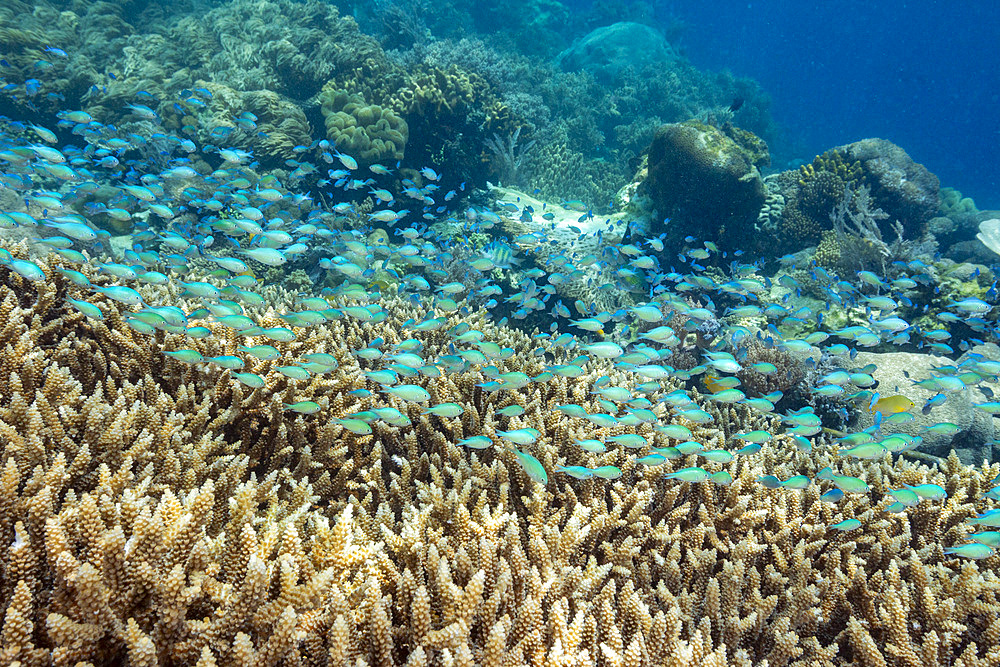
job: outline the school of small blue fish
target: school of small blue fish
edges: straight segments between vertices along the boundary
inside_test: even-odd
[[[413,179],[400,176],[400,165],[363,165],[324,139],[292,150],[286,180],[256,174],[253,154],[221,143],[202,145],[164,128],[150,100],[141,97],[126,109],[147,131],[122,131],[79,110],[62,111],[51,127],[4,117],[0,137],[0,183],[24,204],[0,212],[0,227],[28,238],[46,262],[36,262],[0,249],[0,264],[26,281],[46,281],[54,269],[74,286],[66,305],[97,321],[115,307],[138,334],[170,334],[167,355],[180,364],[209,364],[228,370],[232,380],[256,391],[266,390],[268,372],[299,382],[337,369],[341,360],[322,352],[293,357],[281,349],[303,329],[346,317],[366,324],[385,321],[379,282],[390,281],[427,316],[401,325],[414,336],[445,331],[449,353],[428,357],[416,336],[392,347],[379,338],[354,351],[369,387],[351,393],[370,407],[336,420],[347,432],[365,438],[377,419],[404,428],[410,421],[390,400],[421,404],[425,415],[444,420],[459,418],[465,410],[459,403],[433,404],[422,379],[478,371],[484,392],[517,390],[558,377],[580,378],[591,359],[606,360],[632,381],[616,384],[605,374],[589,388],[602,413],[572,403],[556,407],[562,419],[589,422],[593,436],[575,443],[585,452],[598,455],[613,446],[632,450],[636,463],[681,484],[731,484],[734,460],[758,455],[765,447],[832,447],[843,461],[878,461],[917,450],[923,438],[894,431],[893,426],[912,419],[915,404],[903,394],[880,395],[870,368],[853,362],[857,350],[889,345],[913,346],[947,357],[999,336],[992,303],[972,297],[950,303],[935,316],[943,325],[960,320],[982,337],[950,344],[946,327],[927,330],[896,315],[901,305],[912,306],[915,290],[934,288],[928,267],[917,260],[893,268],[892,278],[867,271],[839,277],[818,266],[804,267],[831,305],[862,310],[867,323],[823,330],[824,309],[790,305],[803,287],[786,271],[773,282],[755,265],[690,236],[679,254],[634,224],[606,221],[583,202],[563,201],[561,209],[579,213],[580,237],[596,241],[597,253],[557,247],[544,230],[560,225],[552,211],[504,202],[494,208],[467,206],[464,185],[441,193],[441,172],[424,165]],[[862,431],[832,432],[812,406],[777,411],[782,392],[753,397],[742,391],[739,373],[775,374],[775,364],[745,360],[750,341],[830,369],[810,391],[818,398],[838,399],[844,424],[849,410],[872,413],[875,425]],[[454,444],[471,449],[506,448],[533,482],[545,486],[551,473],[581,480],[617,480],[623,473],[617,466],[560,465],[548,470],[532,451],[542,433],[518,420],[525,407],[511,404],[496,412],[508,429],[472,435]],[[300,295],[296,309],[278,314],[286,326],[262,327],[258,314],[269,305],[255,272],[298,262],[316,257],[310,276],[317,284],[335,276],[338,287]],[[513,350],[486,339],[484,333],[448,317],[475,308],[506,313],[497,324],[518,320],[550,328],[534,334],[536,359],[559,359],[532,377],[518,370]],[[927,414],[967,387],[999,380],[1000,362],[970,352],[962,363],[941,366],[913,383],[935,393],[920,409]],[[826,467],[784,479],[765,474],[757,481],[774,492],[795,493],[819,483],[823,500],[836,505],[846,494],[871,493],[867,480]],[[744,407],[783,428],[733,433],[723,447],[707,449],[694,432],[715,421],[705,403]],[[584,283],[594,292],[621,288],[644,298],[633,306],[608,313],[583,300],[563,303],[561,286]],[[900,514],[922,503],[947,503],[946,489],[933,483],[891,489],[881,511]],[[216,336],[222,326],[245,340],[237,355],[206,357],[182,341]],[[1000,543],[1000,532],[984,530],[944,552],[973,560],[991,557]],[[712,331],[696,366],[681,370],[670,364],[686,335]],[[494,240],[473,252],[460,279],[447,269],[472,234],[485,233]],[[132,238],[117,260],[104,222],[130,224]],[[968,519],[970,530],[1000,528],[1000,507]],[[507,238],[499,229],[506,218],[533,223],[537,230]],[[286,411],[310,417],[324,410],[317,402],[304,400],[285,404]],[[209,90],[181,91],[177,104],[205,103]],[[845,516],[829,530],[864,530],[864,521]],[[254,132],[256,119],[245,114],[233,120],[238,132]],[[981,503],[1000,501],[1000,478],[994,478]],[[942,421],[926,428],[936,434],[953,434],[959,426]],[[30,83],[5,87],[6,94],[31,96]],[[976,409],[1000,415],[1000,402],[982,402]],[[439,232],[441,223],[461,229],[459,235]],[[376,228],[391,233],[396,241],[370,235]],[[204,158],[217,166],[206,172],[195,167]],[[366,192],[370,207],[358,206]]]

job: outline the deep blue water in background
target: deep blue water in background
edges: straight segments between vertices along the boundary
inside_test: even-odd
[[[1000,208],[1000,3],[992,0],[861,2],[856,0],[707,2],[703,0],[654,1],[656,20],[664,24],[675,17],[687,24],[679,44],[696,67],[729,70],[756,79],[773,98],[772,113],[788,143],[776,146],[775,159],[810,158],[826,149],[867,137],[881,137],[895,142],[939,177],[943,186],[951,186],[974,198],[979,209]],[[590,1],[575,0],[581,11]]]

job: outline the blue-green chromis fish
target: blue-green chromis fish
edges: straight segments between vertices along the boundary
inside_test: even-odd
[[[985,531],[968,535],[968,539],[995,548],[1000,547],[1000,532],[996,531]]]
[[[182,350],[166,351],[162,353],[180,362],[191,364],[203,362],[205,359],[201,353],[196,350],[188,349],[180,349]]]
[[[11,259],[5,263],[8,268],[25,279],[34,282],[38,282],[46,280],[46,275],[42,269],[36,264],[30,261],[17,259]]]
[[[567,474],[576,479],[588,479],[594,476],[593,471],[586,467],[582,466],[557,466],[555,470],[557,472],[562,472]]]
[[[593,439],[584,439],[573,441],[579,446],[586,451],[593,453],[603,453],[606,451],[606,447],[601,441]]]
[[[352,433],[359,435],[370,435],[373,431],[371,426],[361,419],[352,418],[336,419],[334,422],[339,424]]]
[[[242,347],[237,348],[241,351],[260,360],[270,360],[277,359],[281,353],[275,347],[268,345],[258,345],[251,347]]]
[[[67,301],[72,305],[80,312],[86,316],[98,320],[104,320],[104,315],[100,308],[89,302],[81,300],[77,300],[67,296]]]
[[[265,380],[259,375],[251,373],[244,373],[234,372],[233,377],[246,386],[257,389],[265,386]]]
[[[590,469],[594,475],[603,479],[611,479],[609,480],[617,479],[622,475],[621,471],[618,467],[610,465],[602,466]]]
[[[545,485],[548,481],[547,473],[543,465],[532,455],[521,451],[515,448],[510,449],[516,456],[519,464],[531,480],[539,484]]]
[[[846,519],[842,521],[829,526],[831,528],[842,531],[847,531],[854,530],[861,527],[861,522],[856,519]]]
[[[323,408],[314,401],[300,401],[292,404],[283,404],[284,409],[287,411],[291,411],[307,415],[315,414]]]
[[[290,379],[297,380],[308,380],[311,376],[310,371],[300,366],[282,366],[274,369],[274,370]]]
[[[425,408],[424,412],[421,414],[432,414],[440,417],[451,418],[459,416],[464,412],[464,408],[456,403],[444,403]]]
[[[206,358],[206,361],[214,363],[229,370],[237,370],[243,368],[244,364],[244,361],[238,357],[227,355],[221,355],[223,356],[218,356]]]
[[[417,385],[408,385],[388,386],[383,386],[382,391],[405,401],[420,403],[425,402],[430,400],[431,396],[427,390]]]
[[[966,558],[980,560],[988,558],[994,554],[995,550],[991,547],[978,542],[971,543],[944,549],[944,553],[950,555],[955,555]]]
[[[480,435],[481,436],[471,436],[458,441],[458,445],[474,449],[485,449],[489,447],[493,444],[491,439],[489,437]]]
[[[526,445],[534,443],[540,435],[540,431],[533,428],[523,428],[510,431],[496,431],[497,435],[518,445]]]
[[[689,467],[664,475],[665,478],[674,479],[691,483],[696,483],[704,481],[708,479],[710,475],[707,471],[699,467]]]

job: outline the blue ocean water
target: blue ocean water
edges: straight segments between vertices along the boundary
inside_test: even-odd
[[[1000,53],[996,47],[1000,28],[1000,3],[949,3],[927,0],[874,3],[855,1],[819,2],[751,2],[709,3],[687,0],[652,7],[651,20],[664,27],[683,21],[680,46],[697,67],[731,69],[735,74],[756,79],[773,98],[772,113],[789,144],[775,146],[776,162],[785,157],[809,159],[831,147],[870,137],[885,138],[899,145],[939,177],[943,186],[950,186],[975,199],[979,210],[1000,207],[1000,145],[997,120],[1000,109]]]

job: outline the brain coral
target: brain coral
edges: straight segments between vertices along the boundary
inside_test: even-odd
[[[392,110],[375,104],[367,104],[362,96],[326,86],[320,96],[321,108],[325,123],[328,139],[341,150],[364,162],[372,163],[387,159],[402,160],[409,131],[406,121]]]
[[[544,366],[529,335],[492,325],[481,310],[451,317],[438,331],[412,332],[401,323],[426,314],[400,297],[381,300],[388,319],[376,324],[344,319],[300,331],[296,341],[278,344],[284,353],[328,352],[340,360],[340,369],[297,384],[272,371],[276,362],[249,359],[250,370],[266,376],[266,387],[250,391],[220,368],[187,366],[162,354],[183,344],[207,354],[233,354],[244,339],[212,321],[213,337],[195,340],[167,334],[145,337],[128,328],[121,307],[96,294],[106,320],[89,320],[64,302],[75,289],[43,260],[50,282],[29,283],[0,267],[0,543],[0,597],[4,604],[0,657],[2,664],[367,665],[737,665],[994,665],[1000,632],[1000,590],[993,562],[949,559],[941,548],[964,539],[966,519],[986,506],[981,497],[1000,467],[966,468],[953,456],[936,469],[904,460],[836,463],[845,474],[863,476],[873,491],[826,504],[816,483],[801,491],[765,489],[758,476],[811,473],[835,461],[828,446],[802,453],[780,434],[761,453],[710,466],[731,472],[731,485],[689,484],[664,479],[662,473],[689,464],[681,459],[648,469],[622,448],[589,455],[572,441],[593,435],[591,424],[559,415],[554,406],[572,402],[600,412],[590,386],[602,375],[619,385],[629,379],[609,361],[593,360],[579,379],[560,377],[514,390],[486,393],[479,370],[416,378],[436,403],[453,400],[465,409],[458,418],[439,418],[396,398],[382,397],[413,423],[404,427],[373,419],[369,435],[353,434],[336,420],[372,407],[371,400],[349,393],[368,384],[352,351],[381,336],[389,346],[416,335],[429,359],[450,351],[449,326],[463,322],[516,353],[498,368],[537,374]],[[455,445],[463,437],[531,426],[540,432],[531,451],[551,473],[546,485],[531,482],[508,449],[468,450]],[[692,426],[699,442],[718,447],[739,430],[778,427],[776,421],[733,406],[713,405],[714,427]],[[900,514],[885,513],[890,489],[922,483],[940,484],[949,492],[948,502],[927,502]],[[555,465],[618,465],[621,478],[576,480],[555,471]],[[147,287],[147,301],[183,303],[176,289]],[[315,400],[321,412],[308,416],[285,411],[282,403]],[[277,309],[293,308],[295,295],[270,287],[266,295]],[[828,527],[847,516],[862,520],[864,528],[844,534]],[[659,446],[671,442],[645,423],[636,429]],[[496,411],[516,403],[526,409],[520,417],[500,417]],[[259,316],[263,327],[282,323],[271,309]],[[93,281],[106,280],[84,265]]]

